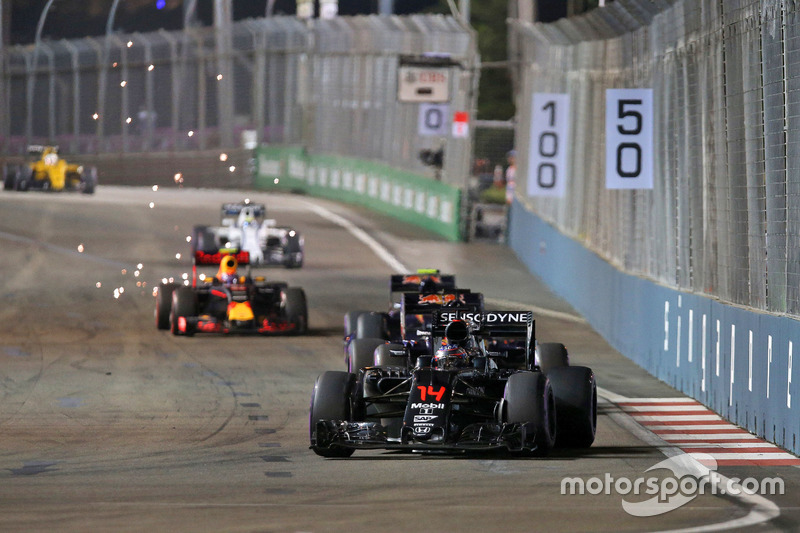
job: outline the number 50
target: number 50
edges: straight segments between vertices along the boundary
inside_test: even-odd
[[[608,89],[606,95],[606,179],[607,189],[652,189],[652,154],[653,150],[652,141],[653,137],[652,130],[653,117],[652,108],[652,89]]]

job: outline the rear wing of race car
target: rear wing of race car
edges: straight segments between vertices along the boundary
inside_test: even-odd
[[[208,265],[219,265],[224,257],[228,255],[232,255],[236,258],[238,265],[248,265],[250,262],[250,257],[249,252],[236,249],[221,249],[214,253],[210,253],[199,250],[196,251],[193,258],[195,265],[207,266]]]
[[[404,314],[410,314],[429,313],[438,308],[445,307],[452,307],[465,310],[480,311],[483,307],[483,297],[482,293],[475,293],[468,289],[456,289],[454,290],[445,290],[440,293],[428,294],[423,294],[410,292],[402,294],[401,303]]]
[[[235,224],[239,215],[244,207],[248,207],[252,209],[254,213],[254,216],[264,218],[266,217],[266,207],[264,204],[256,203],[250,203],[248,200],[243,202],[233,202],[221,204],[221,224],[224,226],[231,226]]]
[[[433,318],[431,328],[431,334],[436,339],[441,339],[445,336],[446,326],[455,320],[462,320],[468,323],[471,333],[477,338],[487,340],[524,340],[525,362],[529,369],[533,362],[533,344],[535,337],[535,322],[531,311],[488,311],[478,312],[467,309],[443,309],[433,311]]]
[[[424,282],[429,281],[435,284],[439,289],[449,290],[456,289],[455,276],[450,274],[439,274],[438,271],[430,272],[422,271],[415,274],[397,274],[391,275],[390,282],[390,292],[418,292]]]
[[[534,321],[531,311],[488,311],[478,312],[468,309],[456,308],[454,309],[438,309],[433,313],[432,332],[433,336],[443,336],[447,325],[454,320],[463,320],[468,323],[473,334],[477,336],[494,337],[525,338],[533,338],[534,328]]]
[[[229,255],[233,255],[239,265],[250,265],[249,252],[235,250],[221,249],[215,253],[210,253],[199,250],[196,251],[192,259],[192,287],[197,287],[197,266],[219,265],[224,257]]]

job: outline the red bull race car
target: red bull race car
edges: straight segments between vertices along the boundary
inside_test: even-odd
[[[597,410],[595,377],[590,367],[571,366],[565,347],[558,343],[537,344],[534,338],[534,322],[530,311],[475,311],[442,308],[433,312],[431,331],[437,350],[415,358],[405,346],[395,350],[393,362],[362,368],[354,372],[328,371],[319,376],[313,388],[309,422],[310,448],[322,457],[348,457],[358,450],[374,449],[463,452],[501,450],[526,455],[545,456],[555,447],[584,448],[591,446],[595,438]]]
[[[346,368],[352,373],[362,367],[380,363],[395,348],[394,344],[407,345],[413,355],[430,353],[430,326],[433,310],[445,307],[458,307],[478,311],[483,310],[483,296],[468,289],[457,289],[454,275],[442,275],[436,270],[422,270],[413,275],[397,274],[390,277],[390,297],[393,301],[391,309],[387,312],[351,311],[344,315],[344,343]]]
[[[158,329],[170,330],[173,334],[190,336],[199,333],[303,334],[307,332],[308,320],[306,297],[302,288],[290,287],[284,282],[268,282],[262,277],[252,277],[249,272],[245,275],[239,275],[238,266],[249,262],[248,252],[206,254],[199,250],[194,257],[195,264],[191,286],[172,283],[161,283],[156,294],[155,320]],[[219,270],[215,276],[197,276],[196,265],[219,264]]]

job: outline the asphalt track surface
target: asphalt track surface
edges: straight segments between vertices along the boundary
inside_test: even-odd
[[[452,244],[364,211],[307,197],[226,191],[101,187],[95,196],[0,192],[0,295],[0,531],[192,531],[322,532],[333,531],[659,531],[688,528],[703,532],[740,526],[750,532],[800,529],[800,471],[795,467],[720,467],[719,472],[728,477],[781,477],[784,495],[748,498],[706,493],[667,513],[649,517],[633,517],[622,508],[623,499],[636,503],[649,497],[615,493],[563,495],[561,488],[564,477],[669,477],[668,469],[647,470],[675,452],[640,427],[613,402],[601,402],[596,443],[588,450],[558,451],[543,460],[495,454],[473,456],[360,452],[348,459],[323,459],[308,449],[308,405],[314,380],[323,370],[343,369],[342,315],[351,309],[388,309],[388,276],[400,266],[410,269],[433,267],[456,274],[459,284],[485,293],[490,305],[534,308],[539,339],[566,343],[573,362],[593,367],[606,398],[659,398],[680,396],[616,353],[565,304],[538,282],[505,246],[489,243]],[[155,329],[153,287],[163,278],[190,274],[186,237],[194,224],[217,222],[220,203],[246,197],[266,202],[271,215],[305,234],[307,258],[302,270],[267,269],[265,275],[305,288],[310,306],[310,333],[301,337],[199,336],[181,339]]]

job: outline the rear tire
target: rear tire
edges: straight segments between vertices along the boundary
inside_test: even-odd
[[[172,295],[172,306],[170,316],[170,326],[171,332],[175,335],[182,335],[191,336],[195,332],[187,325],[185,332],[180,331],[179,326],[180,319],[196,315],[196,300],[194,292],[191,288],[184,286],[179,286],[174,291]]]
[[[303,266],[304,258],[304,246],[302,236],[298,233],[294,231],[294,235],[287,237],[287,243],[284,249],[284,256],[288,258],[285,263],[285,268],[300,268]]]
[[[368,312],[360,315],[356,322],[356,338],[373,338],[388,339],[388,334],[385,322],[385,318],[383,313],[375,312]]]
[[[507,382],[504,396],[505,416],[506,422],[513,423],[528,423],[533,424],[535,432],[534,441],[535,449],[532,453],[536,456],[546,456],[554,446],[556,438],[556,408],[555,399],[548,378],[540,372],[522,372],[510,375]]]
[[[18,167],[15,176],[15,189],[19,191],[28,191],[31,181],[33,177],[33,173],[32,169],[28,167],[23,165]]]
[[[207,226],[194,226],[192,232],[191,246],[192,256],[196,256],[196,252],[199,251],[209,254],[214,254],[219,252],[219,247],[217,246],[214,234]]]
[[[591,369],[581,366],[553,368],[548,375],[555,397],[558,429],[557,440],[557,447],[586,448],[591,446],[595,438],[597,415],[597,398],[595,377]]]
[[[350,457],[353,453],[354,449],[317,447],[317,423],[321,420],[351,420],[352,409],[350,400],[355,382],[355,375],[346,372],[332,371],[326,371],[317,378],[312,394],[309,419],[309,432],[311,448],[318,455],[325,457]]]
[[[356,311],[348,311],[344,316],[344,333],[345,337],[351,336],[355,337],[357,327],[357,323],[358,317],[362,314],[367,313],[370,311],[358,310]]]
[[[97,176],[97,171],[96,167],[90,167],[82,176],[82,187],[81,192],[84,194],[94,194],[96,186],[98,181]]]
[[[401,344],[379,344],[374,350],[374,366],[406,366],[407,359],[403,357],[393,356],[391,352],[401,352],[405,353],[405,347]]]
[[[560,343],[541,343],[537,348],[540,371],[547,375],[551,369],[569,366],[569,357],[565,346]]]
[[[157,329],[162,330],[166,330],[170,329],[170,316],[172,304],[172,294],[179,285],[172,283],[166,283],[159,286],[156,298],[155,319]]]
[[[14,190],[16,171],[15,167],[8,165],[3,165],[3,190]]]
[[[385,343],[385,340],[376,338],[359,338],[351,341],[348,347],[348,371],[355,374],[362,368],[369,367],[374,365],[374,354],[377,347]]]
[[[288,322],[296,325],[294,332],[297,334],[303,334],[307,333],[308,327],[308,317],[306,297],[302,288],[295,287],[291,287],[283,290],[284,311]]]

